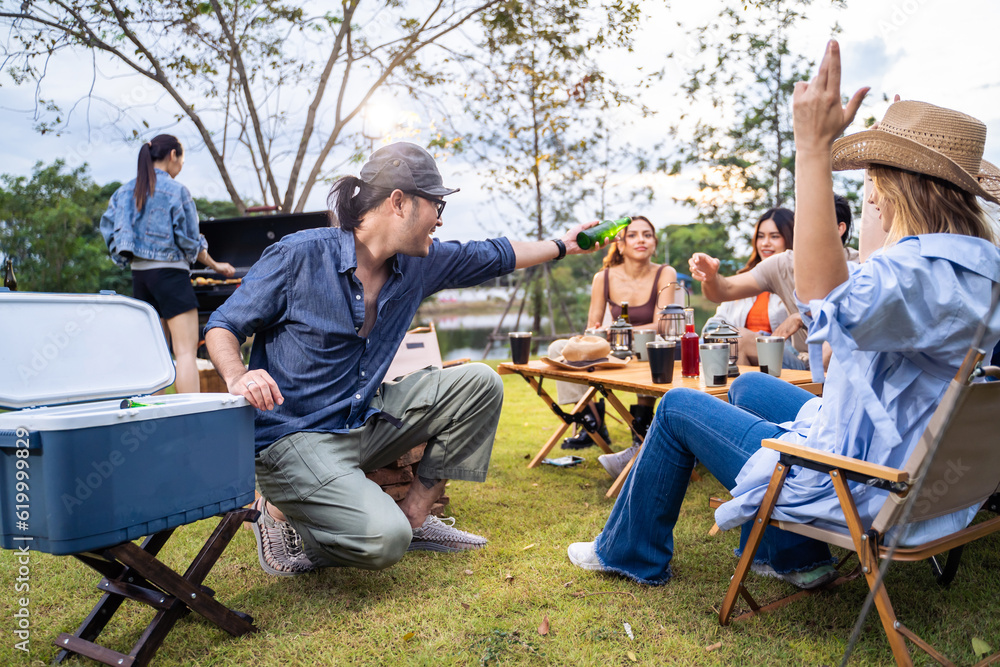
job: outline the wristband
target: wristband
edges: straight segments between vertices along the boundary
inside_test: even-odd
[[[562,260],[566,255],[567,250],[565,245],[563,241],[559,239],[551,239],[557,245],[558,249],[558,256],[552,261]]]

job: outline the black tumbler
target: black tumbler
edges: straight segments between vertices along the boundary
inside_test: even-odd
[[[664,341],[660,340],[647,343],[647,350],[649,361],[652,380],[653,384],[663,384],[672,383],[674,367],[676,344],[674,341]]]
[[[510,332],[509,337],[513,364],[523,365],[528,363],[531,344],[532,332]]]

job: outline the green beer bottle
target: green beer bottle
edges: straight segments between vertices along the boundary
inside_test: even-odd
[[[580,232],[577,236],[576,240],[579,247],[584,250],[588,250],[594,246],[613,238],[632,221],[630,217],[624,217],[616,220],[606,220],[595,226]]]

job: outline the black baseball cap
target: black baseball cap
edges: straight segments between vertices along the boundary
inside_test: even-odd
[[[374,152],[361,170],[360,179],[369,185],[390,190],[399,189],[405,192],[414,192],[436,196],[445,196],[459,191],[459,189],[450,189],[443,186],[443,180],[432,156],[423,148],[415,144],[404,142],[398,142],[383,147]]]

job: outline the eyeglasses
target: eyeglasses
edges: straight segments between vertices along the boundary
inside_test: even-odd
[[[442,199],[438,199],[434,198],[418,193],[412,193],[418,197],[424,199],[430,202],[436,206],[437,210],[437,218],[440,219],[443,214],[446,205],[446,201]]]

